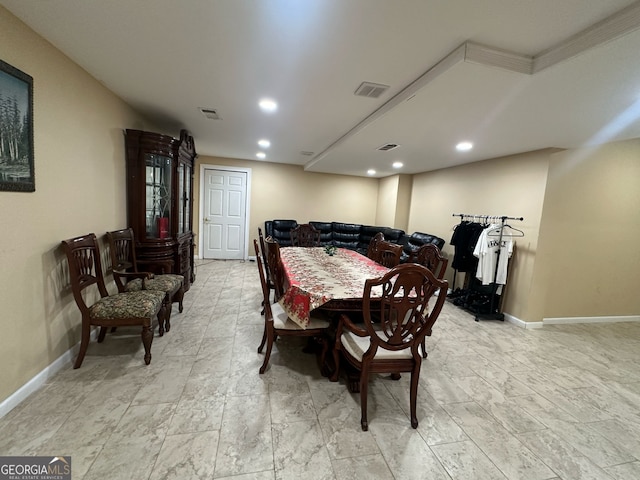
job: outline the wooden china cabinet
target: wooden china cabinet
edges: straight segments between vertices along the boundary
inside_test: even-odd
[[[127,213],[129,226],[133,229],[136,239],[136,255],[139,269],[159,274],[167,273],[182,274],[185,278],[184,287],[187,291],[195,279],[194,259],[193,210],[193,171],[196,154],[193,138],[186,130],[181,130],[179,139],[156,133],[127,129],[125,135],[127,170]]]

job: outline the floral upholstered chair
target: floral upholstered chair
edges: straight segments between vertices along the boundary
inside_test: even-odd
[[[145,290],[108,295],[103,276],[99,249],[95,234],[89,234],[61,241],[68,261],[70,278],[73,295],[82,315],[81,346],[73,368],[80,368],[87,350],[92,326],[101,326],[97,341],[101,343],[104,339],[108,328],[139,325],[142,327],[141,336],[145,352],[144,360],[147,365],[151,362],[151,346],[153,339],[152,323],[155,317],[160,322],[163,316],[165,292]],[[97,285],[100,298],[92,304],[88,304],[82,292],[92,285]]]
[[[132,228],[119,230],[107,232],[106,236],[110,249],[114,277],[119,293],[143,290],[143,285],[147,290],[160,291],[166,293],[165,304],[165,317],[159,327],[159,336],[170,330],[170,320],[173,301],[179,303],[179,312],[183,312],[184,280],[183,275],[168,274],[155,275],[149,272],[139,272],[135,252],[135,240]]]

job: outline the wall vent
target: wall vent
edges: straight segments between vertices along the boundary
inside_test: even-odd
[[[379,84],[370,82],[364,82],[355,90],[354,94],[357,96],[362,96],[370,98],[377,98],[381,96],[389,87],[388,85]]]
[[[218,113],[215,109],[209,108],[200,107],[199,109],[202,114],[208,119],[215,120],[220,120],[221,118]]]
[[[387,143],[389,144],[385,144],[377,148],[377,150],[382,151],[388,151],[399,147],[400,145],[392,143]]]

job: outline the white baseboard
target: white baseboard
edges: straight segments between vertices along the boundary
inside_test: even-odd
[[[510,323],[511,323],[522,328],[528,329],[541,328],[543,327],[543,322],[527,322],[520,319],[512,315],[505,313],[503,318]]]
[[[80,346],[80,341],[76,345],[68,350],[37,374],[10,396],[0,404],[0,419],[7,414],[33,393],[43,386],[49,378],[53,377],[58,372],[68,366],[75,358]],[[96,341],[99,328],[94,328],[91,334],[91,341]]]
[[[561,324],[599,323],[606,323],[629,322],[640,322],[640,315],[634,315],[632,316],[611,316],[589,317],[571,317],[549,318],[544,318],[542,323],[546,325]]]

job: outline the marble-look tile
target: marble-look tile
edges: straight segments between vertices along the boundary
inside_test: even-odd
[[[212,477],[218,480],[275,480],[275,474],[274,470],[267,470],[269,471],[254,472],[247,474],[228,476],[222,477],[218,476]]]
[[[381,454],[370,455],[333,460],[333,466],[336,480],[369,480],[373,479],[380,480],[395,480]]]
[[[97,404],[84,402],[71,414],[46,444],[57,450],[62,449],[75,449],[85,446],[101,446],[108,440],[129,407],[130,403],[116,402],[108,402]]]
[[[442,407],[429,395],[424,391],[419,391],[417,400],[416,413],[419,422],[418,427],[418,431],[428,445],[433,445],[468,440],[467,436]],[[408,420],[409,418],[409,390],[407,386],[399,384],[399,382],[388,382],[386,386],[405,413]]]
[[[603,480],[611,478],[604,470],[587,458],[581,455],[577,449],[550,430],[548,429],[543,431],[531,432],[517,435],[518,438],[532,451],[556,472],[561,478],[587,480]]]
[[[588,426],[610,441],[622,447],[636,457],[636,459],[640,459],[640,424],[615,419],[598,422],[589,423]]]
[[[321,410],[318,415],[319,421],[328,451],[332,459],[338,459],[348,457],[376,454],[381,453],[370,431],[363,432],[360,424],[361,412],[360,406],[350,402],[340,402],[340,404],[335,404],[330,408]]]
[[[611,478],[615,480],[637,480],[640,476],[640,460],[632,462],[605,468],[604,469]]]
[[[270,392],[269,395],[271,411],[271,421],[275,424],[287,422],[288,423],[311,419],[316,420],[317,416],[312,399],[311,394],[307,389],[307,392],[294,392],[290,393]]]
[[[490,480],[507,479],[500,471],[487,457],[473,441],[465,441],[433,446],[432,449],[452,479]]]
[[[273,424],[272,430],[273,438],[274,459],[276,476],[278,480],[317,479],[329,480],[334,478],[332,465],[317,420],[313,419],[298,422]]]
[[[132,439],[126,443],[116,442],[105,445],[100,453],[82,480],[102,480],[106,479],[113,480],[148,480],[163,442],[163,438],[153,437],[154,438]]]
[[[500,391],[496,389],[482,378],[478,377],[466,377],[458,380],[458,384],[481,406],[500,422],[508,431],[517,433],[535,430],[543,429],[546,427],[536,420],[525,411],[519,407],[512,397],[508,398]]]
[[[201,344],[200,349],[192,367],[191,374],[194,375],[211,374],[216,375],[225,375],[229,373],[231,367],[232,351],[232,343],[228,341],[222,341],[218,338],[205,338]]]
[[[174,412],[169,429],[168,434],[173,435],[181,433],[192,433],[210,430],[219,430],[222,420],[227,386],[225,377],[214,377],[207,375],[190,376],[186,383],[181,397]]]
[[[510,479],[547,479],[554,476],[553,472],[516,438],[500,425],[498,421],[478,405],[474,403],[446,404],[445,409],[462,428],[465,432],[498,468]]]
[[[226,476],[244,473],[259,472],[274,468],[273,461],[273,450],[271,429],[269,400],[267,395],[248,395],[250,396],[227,397],[220,432],[219,446],[216,459],[215,476]]]
[[[578,451],[597,465],[601,467],[611,466],[636,460],[636,459],[629,451],[598,433],[597,429],[592,428],[590,424],[563,422],[556,422],[551,426],[551,430],[560,438],[575,447]]]
[[[168,435],[165,439],[151,474],[148,480],[169,480],[198,479],[207,480],[213,477],[214,469],[214,459],[217,451],[219,434],[216,430],[203,432],[174,435]]]
[[[116,428],[105,445],[105,449],[111,448],[115,444],[125,444],[131,442],[135,443],[144,440],[151,442],[158,441],[161,443],[167,432],[171,418],[175,409],[175,404],[169,403],[163,404],[141,405],[130,406],[122,417]]]
[[[42,445],[49,441],[70,415],[69,413],[63,413],[59,415],[50,414],[40,415],[29,415],[23,414],[15,416],[8,421],[0,423],[0,456],[28,456],[39,450]]]
[[[421,372],[421,385],[424,385],[424,388],[438,403],[443,404],[465,402],[471,401],[472,399],[469,395],[447,376],[439,373],[433,373]]]
[[[434,454],[417,431],[412,428],[409,422],[400,422],[391,420],[382,422],[371,422],[369,428],[393,476],[405,480],[419,479],[440,480],[448,480],[449,476]]]

